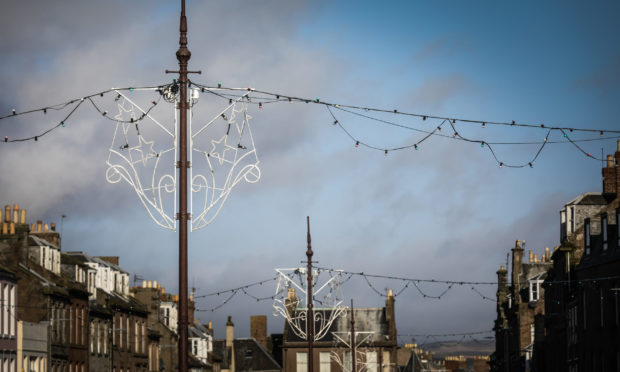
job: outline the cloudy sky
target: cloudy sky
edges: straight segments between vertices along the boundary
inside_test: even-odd
[[[310,216],[314,253],[321,267],[407,278],[492,282],[516,239],[527,240],[527,248],[539,253],[559,243],[559,211],[564,203],[583,192],[601,190],[601,162],[583,155],[554,130],[549,142],[531,168],[500,168],[487,147],[450,138],[453,130],[444,123],[442,134],[425,140],[418,150],[378,151],[355,145],[342,128],[362,142],[382,149],[410,145],[423,138],[425,134],[334,109],[339,126],[324,105],[297,103],[266,104],[259,109],[255,100],[247,107],[262,179],[256,183],[239,183],[212,224],[190,235],[189,285],[203,295],[274,277],[274,269],[300,266],[306,255],[306,216]],[[190,79],[208,86],[243,87],[329,102],[451,118],[551,125],[617,131],[620,114],[620,7],[617,2],[564,1],[501,3],[470,1],[212,1],[188,0],[190,69],[203,71]],[[163,72],[177,67],[179,5],[172,1],[4,1],[0,18],[0,86],[0,116],[61,103],[114,87],[169,84],[175,76]],[[156,226],[128,183],[109,184],[106,179],[108,153],[116,126],[88,105],[81,106],[66,124],[36,141],[0,144],[0,194],[3,205],[17,203],[28,210],[29,223],[39,219],[62,226],[63,250],[118,256],[123,269],[177,291],[178,234]],[[405,342],[414,334],[473,332],[491,330],[496,306],[466,286],[455,286],[440,300],[425,298],[413,287],[407,288],[396,299],[397,329]],[[226,315],[232,315],[239,336],[248,336],[250,314],[272,314],[271,301],[257,301],[241,293],[213,312],[228,296],[208,296],[197,301],[202,322],[213,321],[217,336],[223,336]],[[457,123],[458,134],[487,142],[542,142],[548,130]],[[12,139],[36,135],[57,124],[68,111],[49,111],[0,120],[0,135]],[[385,301],[358,275],[343,285],[344,299],[360,306],[380,307]],[[595,156],[616,151],[615,134],[570,132],[580,145]],[[540,145],[496,145],[493,149],[504,164],[528,164]],[[432,130],[439,122],[411,117],[355,112],[419,130]],[[195,107],[205,122],[228,102],[204,92]],[[162,99],[153,114],[162,122],[173,123],[173,111]],[[370,279],[378,291],[403,288],[403,281]],[[273,295],[275,281],[246,290],[257,297]],[[282,318],[269,317],[269,332],[281,332]],[[135,92],[136,103],[159,98],[151,92]],[[476,286],[481,295],[495,298],[495,286]],[[443,292],[445,285],[420,286],[429,295]],[[96,101],[114,111],[114,94]],[[206,150],[216,137],[204,136]],[[155,142],[157,150],[171,144]]]

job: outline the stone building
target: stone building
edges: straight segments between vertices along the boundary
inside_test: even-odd
[[[148,327],[160,336],[160,346],[157,352],[159,369],[163,371],[175,371],[178,367],[178,341],[179,337],[177,332],[178,324],[178,306],[179,296],[166,293],[165,288],[153,281],[143,281],[142,286],[132,287],[130,291],[132,296],[137,300],[145,304],[149,312],[147,320]],[[213,338],[212,331],[198,323],[194,318],[194,306],[193,294],[188,300],[188,320],[190,324],[188,328],[188,362],[188,366],[194,371],[213,371],[213,366],[209,361],[209,352],[212,348]]]
[[[356,352],[355,363],[369,372],[384,372],[393,371],[397,363],[397,334],[395,322],[395,300],[391,290],[387,292],[385,307],[379,308],[354,308],[353,313],[355,325],[356,343]],[[322,339],[314,342],[313,347],[313,372],[324,372],[350,370],[353,362],[350,348],[342,340],[350,340],[351,326],[351,311],[346,311],[332,323],[330,328]],[[283,356],[282,367],[285,372],[307,372],[308,366],[308,354],[307,341],[301,338],[293,332],[288,323],[284,323]],[[316,310],[328,313],[332,309],[316,309]],[[291,308],[293,312],[306,310]],[[290,303],[297,303],[293,299]],[[288,296],[294,296],[293,292]],[[315,329],[319,329],[318,325]]]
[[[46,371],[48,350],[48,334],[49,322],[33,323],[19,320],[18,323],[18,334],[17,339],[18,343],[17,356],[17,371]]]
[[[562,236],[562,245],[553,255],[554,266],[549,272],[545,285],[546,316],[545,321],[545,335],[541,342],[541,350],[537,366],[537,371],[567,371],[571,372],[620,370],[620,303],[617,292],[620,288],[620,238],[618,232],[618,222],[620,218],[620,202],[617,196],[620,189],[620,140],[614,156],[608,155],[606,167],[602,169],[603,179],[603,193],[597,194],[600,203],[582,216],[572,232]],[[587,198],[593,193],[587,193],[577,198]]]
[[[545,314],[544,290],[542,285],[547,275],[547,270],[552,267],[551,254],[548,247],[540,258],[530,250],[529,255],[529,262],[523,262],[523,254],[524,250],[521,241],[517,240],[512,251],[511,281],[509,285],[507,278],[508,271],[502,266],[497,273],[498,278],[497,301],[497,315],[494,326],[496,343],[496,350],[492,358],[493,371],[529,371],[532,367],[536,334],[544,331],[544,324],[535,321]]]
[[[0,266],[0,368],[2,371],[15,372],[17,365],[17,310],[17,278],[11,270]]]
[[[15,205],[11,211],[10,205],[5,208],[5,216],[0,237],[0,262],[9,268],[16,276],[20,284],[17,291],[17,301],[23,305],[17,307],[17,319],[32,324],[46,324],[49,328],[47,364],[46,370],[53,371],[84,371],[88,370],[87,340],[88,308],[88,292],[83,284],[70,278],[62,277],[60,267],[60,250],[57,244],[61,241],[53,223],[50,228],[39,221],[31,227],[26,224],[26,212]]]
[[[281,372],[280,365],[266,348],[270,341],[266,334],[266,317],[260,316],[251,317],[255,321],[251,323],[251,334],[258,338],[260,341],[253,337],[247,338],[234,338],[234,323],[229,315],[226,325],[226,338],[223,340],[216,340],[214,343],[214,354],[222,359],[220,368],[221,372]]]

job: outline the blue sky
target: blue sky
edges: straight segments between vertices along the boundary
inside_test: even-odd
[[[310,215],[315,258],[325,267],[410,278],[491,281],[516,239],[527,240],[527,248],[539,253],[558,244],[559,211],[565,202],[586,191],[601,191],[601,163],[586,157],[569,144],[548,145],[531,169],[499,168],[485,147],[433,136],[416,151],[380,152],[355,147],[323,106],[281,103],[250,108],[253,133],[263,178],[256,184],[238,184],[215,222],[190,237],[190,284],[199,296],[275,276],[274,267],[296,267],[305,257],[305,217]],[[620,39],[618,2],[544,2],[492,3],[479,1],[351,2],[257,1],[189,2],[189,30],[190,68],[204,71],[191,79],[206,84],[245,87],[338,103],[431,115],[490,121],[509,121],[608,130],[619,130]],[[0,114],[46,106],[116,86],[143,86],[167,83],[174,77],[163,72],[177,67],[178,8],[164,1],[103,2],[89,1],[6,2],[0,20],[2,35]],[[0,150],[0,188],[4,204],[18,203],[29,211],[29,221],[59,222],[62,214],[68,215],[63,224],[63,250],[81,250],[93,255],[118,255],[125,270],[159,282],[174,293],[177,286],[177,235],[154,225],[128,185],[105,182],[105,161],[114,126],[88,107],[79,111],[69,126],[33,142],[3,144]],[[397,326],[400,334],[455,333],[492,329],[495,306],[467,288],[453,288],[442,300],[431,300],[408,288],[396,299]],[[419,133],[400,130],[336,110],[338,121],[358,138],[382,148],[410,144],[422,138]],[[213,320],[217,335],[222,336],[226,317],[232,314],[240,336],[249,334],[249,314],[271,314],[271,304],[239,295],[215,312],[200,312],[201,321]],[[489,128],[458,123],[459,133],[487,141],[542,141],[547,131],[537,129]],[[0,135],[14,137],[33,135],[50,126],[57,117],[37,115],[0,121]],[[362,279],[351,279],[344,288],[345,298],[363,306],[382,306],[383,300]],[[497,154],[507,162],[528,162],[537,146],[496,146]],[[616,151],[615,139],[582,143],[596,157]],[[430,123],[391,115],[377,117],[428,130]],[[221,102],[207,94],[200,97],[205,116]],[[200,309],[212,309],[223,300],[217,296],[198,302]],[[402,281],[375,282],[376,288],[401,288]],[[282,319],[269,317],[269,332],[281,331]],[[252,289],[261,296],[276,290],[266,285]],[[481,293],[494,298],[494,286],[479,287]],[[574,133],[575,140],[599,136]]]

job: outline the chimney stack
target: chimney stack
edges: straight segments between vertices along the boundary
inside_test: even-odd
[[[251,334],[249,335],[258,342],[265,348],[267,348],[267,317],[264,315],[256,315],[250,317],[250,328]]]
[[[614,155],[607,155],[606,167],[602,169],[603,193],[618,193],[620,190],[620,171],[619,167],[620,163],[620,140],[618,140],[617,145],[617,150]]]
[[[232,321],[232,317],[229,315],[227,320],[226,327],[226,347],[233,346],[234,334],[234,325]]]
[[[19,221],[19,206],[18,204],[14,204],[13,209],[13,220],[11,220],[15,223],[18,223]]]
[[[520,293],[520,288],[519,277],[521,273],[522,269],[523,250],[521,246],[521,240],[516,240],[515,246],[512,250],[512,282],[514,290],[514,294],[513,297],[518,304],[520,297],[516,294]]]

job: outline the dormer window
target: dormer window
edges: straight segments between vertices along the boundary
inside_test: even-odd
[[[540,299],[540,290],[543,280],[542,280],[536,279],[538,280],[530,280],[529,283],[529,300],[532,301],[536,301]]]
[[[608,249],[608,218],[606,213],[605,213],[601,215],[601,226],[602,246],[604,252]]]
[[[584,244],[585,254],[588,255],[590,254],[591,242],[591,237],[590,235],[591,231],[591,227],[590,220],[591,219],[587,218],[584,221]]]

